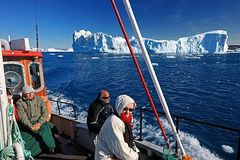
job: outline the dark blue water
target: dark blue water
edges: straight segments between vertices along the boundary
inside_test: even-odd
[[[174,58],[164,55],[150,55],[158,78],[171,112],[173,114],[189,117],[234,128],[240,128],[240,54],[236,53],[232,54],[210,54],[199,56],[186,57],[178,56]],[[47,88],[51,92],[48,94],[60,93],[69,99],[73,100],[79,107],[79,111],[83,110],[87,110],[88,105],[94,100],[98,92],[102,89],[110,90],[112,105],[119,94],[127,94],[135,99],[139,107],[145,107],[150,108],[146,94],[140,82],[140,79],[130,56],[128,55],[110,55],[86,54],[64,53],[54,53],[57,55],[50,55],[50,53],[44,53],[44,59],[45,79]],[[200,126],[193,123],[186,122],[185,124],[180,125],[180,129],[190,134],[198,139],[201,144],[219,157],[225,159],[236,159],[237,146],[238,140],[238,134],[217,129],[213,129],[205,126]],[[138,59],[155,103],[160,112],[162,109],[149,75],[143,57],[138,55]],[[223,152],[222,145],[227,145],[233,147],[234,153]],[[57,57],[61,54],[64,57]]]

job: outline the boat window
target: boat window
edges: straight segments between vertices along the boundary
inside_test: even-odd
[[[36,90],[40,89],[43,85],[42,83],[43,81],[41,64],[37,63],[31,63],[29,66],[30,76],[30,80],[33,88]]]
[[[4,69],[6,85],[8,94],[16,94],[21,92],[24,85],[25,85],[24,70],[22,65],[15,63],[14,64],[10,63],[5,63],[4,65]]]

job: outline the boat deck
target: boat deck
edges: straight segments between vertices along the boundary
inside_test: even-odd
[[[60,146],[60,150],[53,154],[45,153],[43,153],[36,157],[35,160],[93,160],[90,153],[87,151],[83,149],[73,142],[67,138],[62,136],[57,135],[59,136],[56,137],[58,141]],[[140,160],[153,160],[153,159],[148,157],[146,154],[142,153],[140,155]]]
[[[58,135],[57,137],[56,137],[58,141],[60,146],[60,150],[55,153],[56,154],[43,153],[38,156],[39,157],[33,158],[36,160],[52,160],[56,159],[61,160],[90,160],[93,158],[90,158],[90,154],[86,151],[82,149],[75,144],[67,138]]]

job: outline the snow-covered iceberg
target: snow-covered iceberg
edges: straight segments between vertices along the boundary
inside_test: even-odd
[[[52,48],[48,48],[42,49],[44,48],[37,48],[39,49],[35,48],[31,48],[32,51],[38,51],[36,50],[43,52],[74,52],[73,48],[61,49]]]
[[[72,48],[64,49],[48,48],[44,50],[47,52],[73,52],[73,49]]]
[[[178,54],[199,53],[223,53],[227,52],[228,48],[227,42],[228,36],[226,31],[222,30],[217,30],[195,35],[194,36],[179,38],[177,41],[173,40],[156,40],[148,38],[144,38],[144,42],[149,53],[174,53]],[[123,37],[114,37],[101,32],[92,34],[90,31],[80,30],[79,32],[75,31],[73,35],[73,42],[72,46],[74,51],[80,53],[84,53],[88,52],[91,53],[96,52],[119,53],[130,53],[125,40]],[[133,36],[130,40],[131,45],[136,53],[140,53],[141,52],[136,40]]]

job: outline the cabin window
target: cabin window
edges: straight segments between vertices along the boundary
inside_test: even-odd
[[[43,86],[43,81],[42,68],[41,64],[37,63],[32,63],[29,65],[30,77],[31,84],[35,91],[36,90],[40,90]]]
[[[4,69],[6,85],[7,90],[8,94],[17,94],[21,92],[23,87],[25,84],[25,77],[24,70],[22,65],[17,63],[18,62],[10,62],[8,63],[4,63]]]

